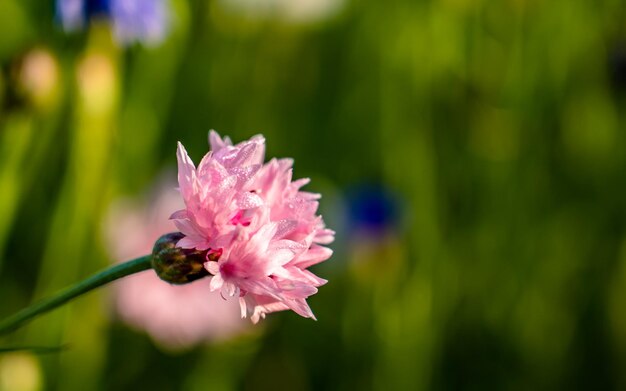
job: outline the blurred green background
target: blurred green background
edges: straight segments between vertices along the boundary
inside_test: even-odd
[[[61,354],[0,353],[0,390],[266,390],[431,390],[626,389],[626,5],[622,1],[538,0],[341,1],[324,12],[307,15],[306,0],[296,18],[281,10],[280,1],[268,8],[246,7],[247,1],[171,0],[172,28],[165,42],[157,46],[120,48],[112,41],[107,21],[95,22],[83,32],[66,35],[55,21],[53,4],[31,0],[1,0],[0,9],[0,314],[1,318],[111,263],[102,230],[110,205],[120,197],[143,197],[164,170],[174,169],[176,140],[183,142],[196,162],[207,151],[206,134],[212,128],[238,142],[260,132],[267,137],[268,156],[294,157],[296,177],[312,177],[308,190],[323,193],[321,210],[328,225],[338,231],[332,259],[312,269],[330,282],[309,300],[318,322],[289,313],[271,314],[252,334],[175,353],[156,347],[145,334],[130,329],[110,315],[105,287],[0,339],[1,346],[68,346]],[[375,229],[363,234],[369,208],[351,213],[374,187],[391,195],[392,213],[384,209]]]

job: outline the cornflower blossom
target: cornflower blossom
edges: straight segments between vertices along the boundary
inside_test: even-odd
[[[152,271],[148,270],[127,277],[117,282],[115,288],[115,307],[122,320],[137,329],[146,331],[158,344],[170,349],[183,349],[207,341],[219,341],[233,337],[243,332],[247,325],[241,321],[236,303],[224,301],[217,292],[210,292],[210,281],[206,278],[182,285],[173,285],[165,283]],[[174,224],[167,218],[171,210],[183,205],[173,186],[159,186],[149,212],[131,203],[117,203],[111,212],[107,228],[109,247],[116,259],[123,260],[140,256],[150,252],[156,239],[163,234],[175,230]]]
[[[149,45],[155,45],[164,40],[169,28],[169,9],[165,0],[57,0],[56,5],[57,16],[66,31],[75,31],[83,28],[93,18],[101,17],[110,19],[115,40],[122,45],[129,45],[135,42],[139,42]]]
[[[348,190],[346,196],[347,206],[346,210],[347,230],[351,239],[358,241],[375,242],[380,240],[390,233],[394,233],[401,228],[400,219],[403,204],[397,195],[389,188],[381,184],[372,183],[355,186]]]
[[[209,135],[210,150],[196,168],[182,145],[178,145],[178,184],[186,207],[171,215],[177,227],[186,236],[177,243],[178,247],[207,251],[205,267],[211,275],[210,290],[220,292],[224,298],[239,297],[242,317],[249,316],[255,324],[268,313],[290,309],[304,317],[316,319],[305,299],[317,292],[317,288],[327,282],[306,269],[329,258],[333,251],[323,245],[334,241],[334,232],[326,228],[321,216],[316,215],[320,195],[299,190],[310,181],[304,178],[292,182],[293,159],[272,159],[264,165],[265,141],[260,134],[234,146],[228,137],[223,139],[212,130]]]

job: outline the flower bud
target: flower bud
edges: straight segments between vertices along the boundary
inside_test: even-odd
[[[204,267],[207,252],[190,249],[184,249],[176,246],[177,242],[185,236],[179,232],[164,234],[155,243],[152,254],[152,267],[161,279],[172,284],[183,284],[191,282],[209,275]]]

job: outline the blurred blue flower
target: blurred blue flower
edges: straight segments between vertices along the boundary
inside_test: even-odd
[[[164,39],[169,27],[169,9],[165,0],[56,0],[56,13],[58,18],[66,31],[75,31],[83,28],[91,19],[100,17],[110,19],[114,36],[117,42],[123,45],[139,42],[149,45],[159,44]]]
[[[379,184],[364,184],[353,187],[346,193],[347,209],[347,225],[352,237],[355,235],[359,237],[363,235],[370,238],[382,237],[387,233],[395,231],[398,227],[400,214],[401,204],[397,196],[385,187]]]

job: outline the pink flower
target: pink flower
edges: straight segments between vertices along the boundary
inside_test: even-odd
[[[138,329],[146,331],[159,344],[171,349],[179,349],[189,347],[205,341],[222,340],[239,334],[246,328],[240,319],[238,307],[233,303],[224,301],[218,293],[209,292],[210,280],[203,279],[184,285],[171,285],[164,282],[152,271],[148,270],[125,278],[116,283],[116,309],[124,321]],[[150,253],[155,240],[165,233],[175,230],[174,224],[166,218],[172,209],[182,206],[179,195],[169,186],[163,186],[157,190],[155,202],[152,203],[149,214],[141,207],[128,202],[118,203],[112,212],[107,228],[111,250],[114,256],[121,261]]]
[[[179,187],[186,207],[174,213],[172,218],[185,237],[178,242],[178,246],[207,251],[206,269],[212,274],[210,285],[212,291],[219,290],[224,298],[239,296],[242,317],[248,316],[255,323],[267,313],[290,309],[304,317],[315,318],[305,299],[317,292],[317,288],[327,282],[308,271],[308,267],[328,259],[333,251],[321,245],[332,243],[335,232],[326,228],[321,217],[317,215],[319,195],[299,190],[310,181],[305,179],[292,181],[292,159],[273,159],[264,165],[265,139],[259,135],[234,146],[228,137],[223,139],[213,130],[208,136],[211,149],[196,168],[180,142],[178,147]]]

